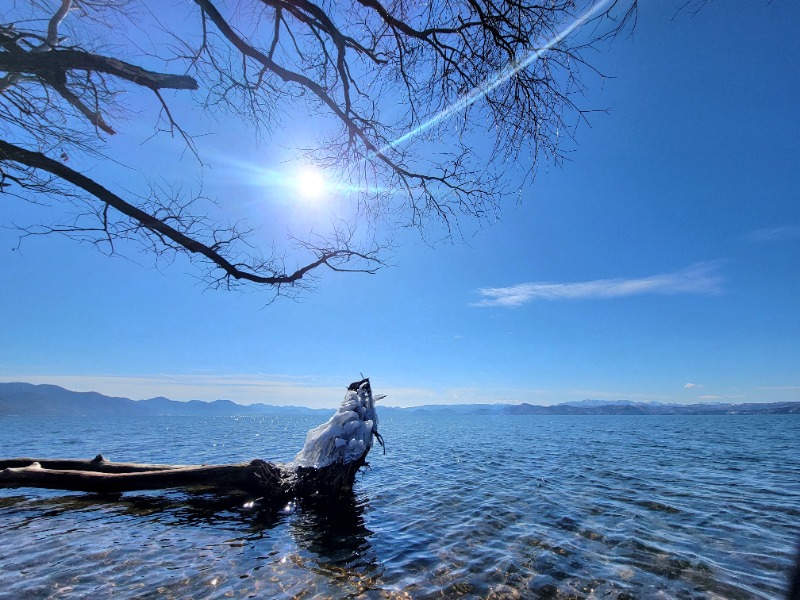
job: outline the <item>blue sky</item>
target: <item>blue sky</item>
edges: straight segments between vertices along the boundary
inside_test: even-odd
[[[212,291],[197,280],[197,271],[180,260],[153,268],[152,257],[107,258],[91,247],[55,237],[27,239],[17,252],[15,231],[1,229],[0,381],[31,381],[136,398],[156,397],[334,406],[347,383],[368,374],[389,405],[471,402],[527,402],[545,404],[588,398],[683,402],[755,402],[800,400],[800,67],[799,3],[779,0],[772,2],[710,2],[697,15],[675,14],[670,2],[643,3],[634,35],[614,42],[589,58],[610,78],[590,81],[583,106],[611,108],[579,127],[571,158],[562,168],[544,165],[517,205],[503,206],[502,221],[480,229],[464,222],[465,242],[430,248],[409,231],[399,234],[391,266],[373,275],[325,274],[316,292],[267,305],[270,294]],[[276,143],[253,146],[244,127],[222,122],[222,132],[201,142],[213,167],[204,179],[204,191],[238,214],[258,223],[263,241],[284,236],[287,224],[300,229],[327,215],[325,201],[301,201],[252,177],[254,170],[285,170]],[[114,143],[143,171],[169,163],[172,176],[192,182],[193,165],[169,140],[139,144],[152,130],[152,119],[128,123]],[[119,189],[136,186],[144,179],[140,172],[103,167],[92,170],[99,179],[112,178]],[[7,198],[1,212],[3,224],[25,221],[35,209]]]

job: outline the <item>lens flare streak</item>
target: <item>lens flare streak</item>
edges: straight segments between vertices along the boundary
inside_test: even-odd
[[[543,46],[533,51],[521,61],[510,64],[491,78],[464,95],[457,101],[411,131],[405,134],[394,141],[387,144],[379,150],[380,155],[424,132],[427,129],[442,122],[450,117],[455,113],[463,111],[479,99],[503,84],[522,70],[528,67],[559,43],[605,8],[613,0],[602,0],[594,4],[566,28],[552,38]]]

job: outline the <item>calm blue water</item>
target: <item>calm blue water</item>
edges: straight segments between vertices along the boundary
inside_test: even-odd
[[[115,501],[88,495],[36,490],[0,490],[0,598],[596,598],[782,598],[800,534],[800,416],[631,417],[449,416],[403,416],[381,420],[388,454],[372,451],[370,468],[359,479],[353,503],[330,514],[288,506],[279,511],[243,506],[247,499],[189,495],[179,492],[130,493]],[[173,417],[130,419],[39,419],[0,417],[0,456],[91,458],[98,452],[115,461],[195,463],[241,462],[256,457],[277,461],[289,460],[302,445],[307,430],[321,421],[313,417]]]

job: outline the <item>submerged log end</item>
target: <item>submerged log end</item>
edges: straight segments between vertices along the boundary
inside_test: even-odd
[[[298,466],[295,470],[295,478],[293,486],[294,496],[298,498],[310,500],[333,500],[351,495],[358,470],[366,464],[366,452],[361,458],[350,462],[337,462],[320,468]]]
[[[278,500],[291,495],[291,491],[287,481],[288,477],[282,469],[274,464],[260,459],[255,459],[249,463],[248,467],[249,471],[242,487],[247,492],[260,497],[268,497]]]

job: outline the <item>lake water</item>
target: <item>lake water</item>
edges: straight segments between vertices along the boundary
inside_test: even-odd
[[[330,512],[304,510],[292,504],[276,511],[238,499],[170,492],[129,493],[116,500],[89,495],[29,489],[0,490],[0,598],[551,598],[784,598],[800,534],[800,416],[428,416],[410,414],[383,418],[381,425],[388,453],[373,448],[369,469],[360,474],[353,502]],[[289,460],[302,446],[306,431],[322,421],[317,417],[175,417],[112,419],[0,418],[0,457],[91,458],[100,451],[112,461],[196,463],[242,462],[257,457],[275,461]]]

